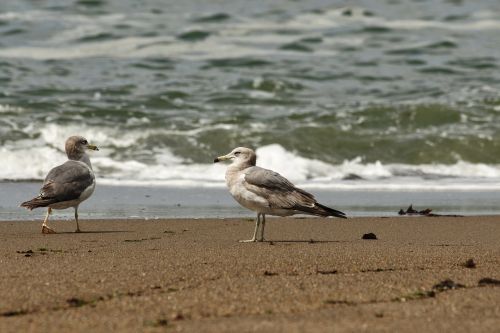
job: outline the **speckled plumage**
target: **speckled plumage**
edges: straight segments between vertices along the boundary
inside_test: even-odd
[[[253,238],[247,241],[256,241],[256,234],[261,223],[260,218],[262,215],[261,241],[263,240],[265,221],[265,215],[288,216],[301,213],[322,216],[333,216],[345,218],[345,214],[341,212],[318,203],[312,194],[294,186],[291,182],[276,172],[256,166],[256,155],[254,151],[248,148],[240,147],[235,149],[227,155],[216,158],[214,162],[226,160],[232,160],[232,164],[228,166],[225,177],[227,186],[234,199],[244,207],[257,212],[256,226]]]

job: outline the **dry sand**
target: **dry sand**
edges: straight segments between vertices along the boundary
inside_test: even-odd
[[[500,217],[428,218],[397,218],[312,219],[267,219],[266,236],[271,242],[242,244],[236,240],[250,238],[254,224],[247,219],[203,220],[100,220],[82,221],[81,226],[87,233],[75,234],[73,220],[51,223],[61,233],[42,236],[39,222],[0,222],[1,253],[0,306],[0,332],[139,332],[143,331],[230,332],[358,332],[362,331],[437,332],[500,332],[500,286],[490,283],[480,287],[479,281],[484,278],[500,280]],[[374,232],[379,240],[361,240],[362,234]],[[474,259],[475,268],[462,265],[469,259]],[[452,280],[440,286],[435,286],[446,279]]]

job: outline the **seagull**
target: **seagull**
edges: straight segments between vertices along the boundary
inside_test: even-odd
[[[249,242],[264,241],[265,215],[290,216],[296,214],[307,214],[325,217],[329,216],[333,216],[341,218],[347,218],[343,212],[325,206],[317,202],[312,194],[294,186],[291,182],[276,172],[256,166],[256,153],[251,149],[243,147],[239,147],[232,150],[229,154],[215,158],[214,163],[227,160],[232,160],[232,162],[228,167],[225,175],[226,183],[230,192],[236,201],[241,205],[246,208],[257,212],[256,222],[253,237],[248,240],[240,240],[240,242]],[[257,241],[257,233],[260,226],[260,236]]]
[[[54,168],[48,173],[38,196],[28,201],[22,203],[20,206],[30,210],[40,207],[48,207],[46,216],[42,226],[42,233],[46,234],[57,233],[47,225],[52,209],[65,209],[70,207],[74,208],[76,224],[76,232],[81,232],[78,222],[78,208],[79,204],[90,197],[94,191],[95,187],[95,178],[90,161],[89,157],[86,152],[87,149],[98,151],[97,146],[89,144],[87,140],[81,136],[71,136],[66,140],[65,149],[68,159],[65,163]]]

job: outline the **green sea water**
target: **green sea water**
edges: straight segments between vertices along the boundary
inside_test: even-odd
[[[238,146],[248,146],[258,149],[261,164],[276,169],[297,182],[338,185],[345,179],[376,181],[391,179],[400,184],[456,178],[455,184],[488,183],[500,187],[500,3],[496,1],[349,1],[283,1],[180,1],[128,0],[32,1],[9,0],[0,2],[0,157],[4,166],[0,171],[0,180],[42,179],[51,167],[64,160],[63,143],[68,135],[81,134],[102,148],[92,159],[96,172],[104,182],[204,184],[222,183],[223,170],[211,167],[212,159]]]

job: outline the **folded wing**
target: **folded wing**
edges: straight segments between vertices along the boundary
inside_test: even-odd
[[[268,201],[270,208],[285,209],[322,216],[330,216],[345,217],[344,213],[322,205],[317,202],[312,194],[294,186],[291,182],[276,172],[255,166],[249,168],[245,171],[245,175],[243,184],[246,189],[264,198]]]
[[[85,190],[92,185],[94,178],[88,167],[79,162],[73,161],[68,161],[63,164],[52,169],[47,176],[41,189],[39,196],[29,201],[22,203],[21,206],[30,209],[41,207],[45,207],[55,203],[69,201],[78,199]]]

